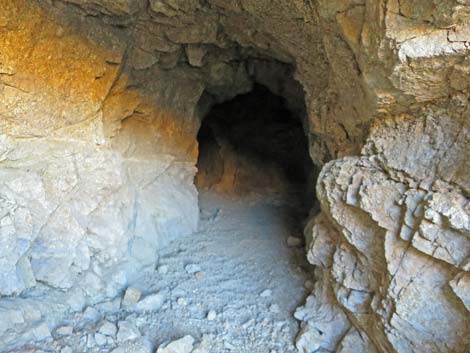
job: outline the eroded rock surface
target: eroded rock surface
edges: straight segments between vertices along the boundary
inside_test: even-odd
[[[425,111],[415,117],[403,116],[387,120],[374,127],[360,157],[352,157],[327,163],[320,176],[317,191],[323,211],[306,229],[309,241],[308,260],[317,267],[319,282],[304,308],[297,312],[298,319],[302,319],[304,328],[298,339],[298,345],[304,347],[305,341],[326,349],[332,349],[331,341],[340,352],[353,342],[360,341],[364,352],[466,352],[470,346],[468,338],[468,264],[470,252],[470,212],[468,194],[468,175],[462,175],[461,169],[468,159],[469,124],[456,117],[449,117],[442,111]],[[338,336],[339,325],[335,323],[334,310],[342,312],[341,321],[343,329]],[[331,314],[320,317],[307,315],[325,309]],[[316,331],[322,331],[323,335],[310,338]],[[317,299],[324,293],[328,293],[325,299]],[[333,303],[334,309],[327,308],[328,303]]]
[[[424,1],[410,0],[238,0],[116,0],[0,0],[0,248],[0,316],[10,318],[0,322],[2,342],[14,342],[16,330],[27,332],[32,339],[48,337],[48,330],[58,323],[47,320],[47,312],[81,311],[88,305],[117,296],[140,269],[155,266],[158,249],[180,235],[195,232],[198,220],[197,191],[193,184],[198,150],[196,138],[202,117],[215,104],[247,92],[258,82],[286,99],[290,108],[302,117],[312,160],[322,170],[317,189],[322,211],[306,228],[309,261],[318,268],[314,293],[296,315],[303,323],[297,346],[304,351],[369,352],[468,352],[469,234],[470,157],[469,153],[470,5],[467,0]],[[60,304],[39,303],[34,300],[46,292]]]

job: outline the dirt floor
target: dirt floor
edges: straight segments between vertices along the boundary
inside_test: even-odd
[[[191,334],[196,352],[219,353],[223,352],[270,353],[287,353],[296,351],[293,344],[299,326],[292,314],[296,307],[301,304],[306,294],[305,284],[309,285],[309,268],[305,261],[302,246],[288,246],[287,240],[289,236],[301,237],[300,230],[293,225],[299,225],[294,198],[273,194],[247,194],[243,196],[231,196],[205,191],[200,194],[201,220],[199,233],[178,239],[160,252],[156,269],[146,272],[130,286],[140,298],[133,298],[130,290],[128,299],[117,298],[113,301],[96,305],[70,318],[63,318],[62,324],[43,340],[13,351],[20,352],[137,352],[153,352],[167,343]],[[173,352],[186,352],[184,347],[177,347]]]

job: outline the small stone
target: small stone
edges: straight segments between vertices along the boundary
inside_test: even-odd
[[[264,290],[264,291],[260,293],[260,297],[267,298],[265,297],[270,297],[272,295],[272,291],[269,289],[268,289]]]
[[[163,275],[168,273],[169,269],[168,265],[162,265],[160,266],[159,266],[157,270],[159,274],[162,274]]]
[[[99,330],[99,333],[104,334],[102,335],[114,337],[116,335],[117,329],[115,324],[108,321],[105,321],[102,325]]]
[[[73,327],[71,326],[64,326],[60,327],[55,330],[55,334],[59,336],[68,336],[72,334],[73,332]]]
[[[206,320],[212,321],[216,319],[217,315],[216,311],[212,310],[210,310],[207,314],[206,318],[208,319]]]
[[[224,341],[224,347],[227,349],[231,350],[235,350],[237,348],[234,345],[227,341]]]
[[[67,304],[70,306],[73,311],[78,312],[83,310],[86,304],[86,299],[84,294],[82,290],[78,289],[72,292],[67,300]]]
[[[127,307],[137,303],[139,300],[142,294],[140,290],[136,288],[132,287],[128,287],[130,288],[127,288],[121,304],[122,307]]]
[[[303,239],[298,237],[290,236],[287,239],[287,243],[288,247],[298,247],[302,245],[303,243]]]
[[[279,306],[277,304],[274,304],[270,305],[269,309],[271,313],[279,313],[280,311]]]
[[[322,333],[318,330],[309,326],[305,326],[305,327],[301,329],[298,335],[297,335],[295,344],[299,352],[310,352],[310,351],[314,352],[320,349],[322,343],[325,337],[322,337]]]
[[[22,311],[23,313],[24,320],[27,321],[33,322],[34,321],[38,322],[42,318],[42,314],[41,311],[29,305],[25,305]]]
[[[138,312],[143,312],[155,310],[159,309],[164,303],[165,299],[164,295],[160,293],[155,293],[157,294],[152,294],[147,296],[142,300],[135,306],[135,310]]]
[[[107,337],[104,335],[100,333],[95,333],[94,338],[97,345],[102,346],[107,344]]]
[[[34,338],[38,341],[44,340],[49,338],[51,337],[51,333],[46,323],[43,323],[33,329],[32,331]]]
[[[194,276],[196,278],[194,279],[201,280],[204,278],[204,273],[199,271],[200,272],[196,272]]]
[[[209,353],[210,349],[211,343],[214,339],[214,336],[210,334],[203,334],[201,341],[197,344],[192,352],[193,353]]]
[[[186,300],[183,298],[181,297],[177,299],[177,303],[182,306],[186,305]]]
[[[179,339],[166,344],[162,345],[158,348],[156,353],[188,353],[192,352],[194,343],[194,339],[192,336],[188,335],[181,338]]]
[[[120,344],[118,347],[111,351],[111,353],[153,353],[153,350],[151,342],[147,339],[143,337],[142,337],[132,341],[128,341]]]
[[[188,60],[190,65],[196,67],[202,67],[204,64],[203,60],[205,55],[206,55],[206,50],[202,47],[200,45],[190,44],[188,45],[187,45],[185,49]]]
[[[117,335],[117,340],[121,342],[135,339],[141,336],[140,332],[136,326],[132,323],[128,321],[121,321],[118,323],[119,329]]]
[[[73,351],[71,347],[69,346],[65,346],[61,348],[60,353],[73,353]]]
[[[96,344],[94,337],[92,334],[88,334],[87,337],[86,342],[87,340],[87,347],[90,348],[94,347]]]
[[[314,286],[314,282],[311,280],[306,280],[304,284],[304,288],[308,290],[313,290]]]
[[[92,307],[87,307],[84,312],[83,314],[83,318],[88,321],[95,322],[99,321],[101,318],[101,313],[94,308]]]
[[[194,274],[200,271],[201,270],[199,265],[195,264],[189,264],[185,266],[185,271],[189,274]]]

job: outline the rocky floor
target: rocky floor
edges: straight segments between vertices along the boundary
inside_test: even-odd
[[[50,330],[46,325],[38,327],[35,335],[37,342],[8,352],[107,352],[122,353],[127,352],[190,353],[219,353],[223,352],[278,353],[296,352],[293,342],[298,331],[298,324],[291,314],[301,304],[311,284],[309,268],[305,261],[303,247],[299,244],[300,230],[291,228],[299,222],[294,212],[295,204],[278,196],[253,195],[237,198],[206,192],[200,195],[201,215],[200,232],[180,239],[161,251],[156,269],[142,274],[141,278],[130,285],[122,297],[88,308],[73,317],[61,321],[61,325]]]

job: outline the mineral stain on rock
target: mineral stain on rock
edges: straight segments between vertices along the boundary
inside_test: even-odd
[[[470,268],[470,60],[470,5],[468,1],[364,0],[305,1],[153,0],[0,0],[0,352],[270,352],[458,353],[470,351]]]

